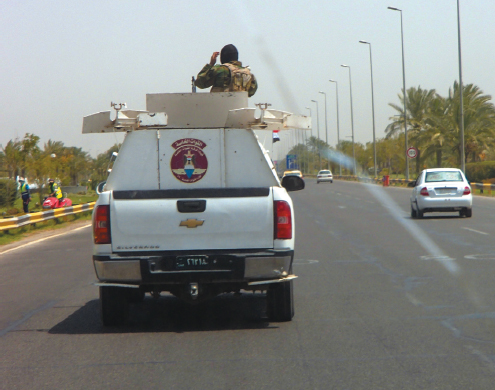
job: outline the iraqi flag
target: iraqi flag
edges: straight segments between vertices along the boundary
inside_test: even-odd
[[[278,132],[279,134],[279,130],[273,130],[272,135],[272,143],[274,143],[281,140],[280,139]]]

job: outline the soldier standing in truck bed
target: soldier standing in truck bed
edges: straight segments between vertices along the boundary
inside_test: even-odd
[[[194,85],[202,89],[212,87],[210,92],[226,92],[247,91],[249,97],[253,96],[258,88],[255,76],[251,72],[249,67],[242,67],[242,63],[238,61],[238,51],[234,45],[230,44],[223,47],[221,52],[214,52],[211,57],[210,63],[205,65],[198,75]],[[221,65],[215,65],[219,54]]]

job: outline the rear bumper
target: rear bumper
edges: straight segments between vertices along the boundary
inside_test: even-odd
[[[209,283],[237,282],[246,283],[287,277],[291,272],[293,257],[293,251],[271,251],[253,251],[237,253],[218,252],[196,253],[187,253],[177,252],[155,256],[93,256],[94,267],[98,280],[102,282],[125,283],[140,285],[151,284],[178,284],[194,282]],[[209,264],[200,268],[186,269],[177,269],[177,257],[191,256],[193,257],[204,256]]]
[[[317,177],[317,181],[322,182],[329,181],[329,182],[333,181],[333,177]]]
[[[420,211],[427,212],[439,212],[456,211],[464,209],[472,209],[472,197],[466,196],[461,198],[432,198],[426,197],[417,199],[417,204]]]

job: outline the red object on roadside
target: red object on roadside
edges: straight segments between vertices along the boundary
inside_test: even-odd
[[[42,207],[44,209],[52,209],[72,206],[72,202],[71,199],[67,198],[63,198],[63,199],[60,203],[59,200],[55,197],[46,197],[44,201]]]
[[[384,188],[385,186],[389,186],[390,182],[390,176],[388,175],[384,175],[382,180]]]

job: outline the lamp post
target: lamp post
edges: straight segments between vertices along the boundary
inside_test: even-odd
[[[372,104],[372,108],[373,130],[373,144],[374,166],[374,178],[377,178],[377,161],[376,148],[375,127],[375,123],[374,102],[374,96],[373,81],[372,60],[372,56],[371,43],[361,40],[358,42],[369,45],[370,55],[370,62],[371,78],[371,82]]]
[[[307,168],[307,172],[305,173],[309,173],[310,172],[309,169],[310,158],[309,155],[309,151],[308,149]],[[311,108],[309,107],[304,107],[309,110],[309,116],[312,118]],[[307,144],[307,134],[304,130],[305,140],[306,146]]]
[[[319,166],[319,170],[321,170],[321,158],[319,140],[320,142],[319,127],[319,114],[318,105],[318,101],[314,100],[310,100],[315,103],[316,103],[317,119],[317,136],[318,140],[317,142],[318,156]]]
[[[343,64],[341,66],[349,69],[349,75],[350,95],[351,115],[352,142],[353,160],[353,171],[354,175],[357,175],[356,170],[355,148],[354,143],[355,143],[354,136],[353,114],[352,93],[351,71],[351,70],[350,66]]]
[[[330,79],[329,81],[336,84],[336,99],[337,119],[337,149],[339,152],[340,144],[339,125],[339,113],[338,94],[338,85],[337,81]],[[339,176],[342,176],[341,163],[341,156],[339,153]]]
[[[460,122],[459,126],[460,134],[460,148],[461,166],[461,170],[465,173],[465,156],[464,133],[464,120],[463,97],[463,92],[462,69],[461,42],[460,16],[459,0],[457,0],[457,5],[458,27],[458,46],[459,68],[459,83],[460,105]]]
[[[405,148],[406,170],[406,180],[409,180],[409,158],[407,155],[408,144],[407,127],[406,101],[406,95],[407,97],[406,90],[405,73],[404,50],[403,25],[402,10],[394,7],[388,7],[388,9],[400,12],[401,20],[401,31],[402,53],[402,59],[403,81],[403,86],[404,114],[403,112],[404,118],[405,144]]]
[[[325,100],[325,141],[328,146],[328,138],[327,119],[327,104],[326,93],[322,91],[319,91],[319,93],[324,95],[325,99],[324,102]],[[327,155],[327,169],[330,169],[330,161]]]

